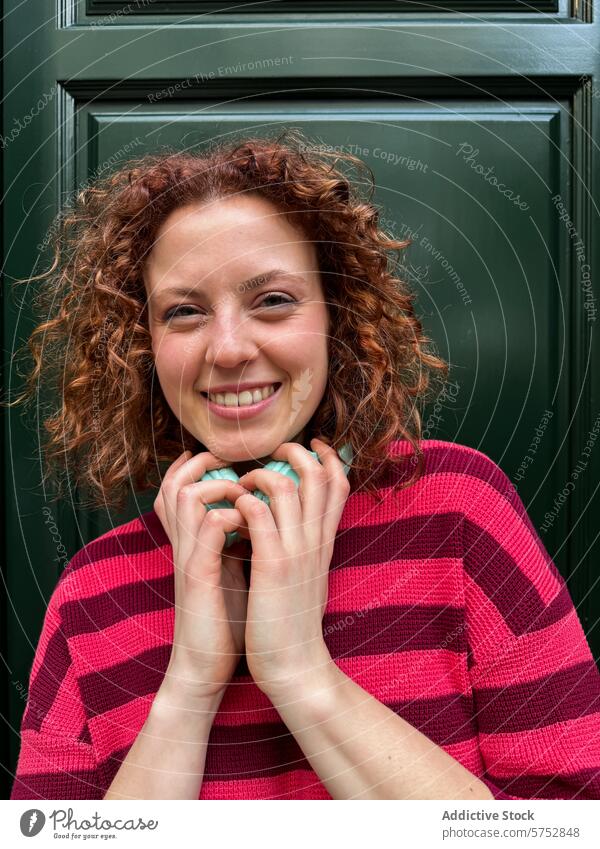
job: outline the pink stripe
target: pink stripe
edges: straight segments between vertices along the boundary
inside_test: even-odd
[[[69,738],[56,735],[52,736],[27,729],[22,731],[21,738],[21,748],[17,772],[19,776],[52,772],[65,771],[74,772],[80,770],[90,770],[96,766],[92,749],[90,745]]]
[[[509,642],[507,651],[498,648],[500,640],[496,642],[496,651],[491,648],[487,666],[481,675],[476,668],[472,670],[473,686],[510,686],[521,682],[539,678],[546,673],[556,672],[574,665],[591,659],[591,652],[575,610],[550,627],[526,634],[517,639],[513,637]],[[515,654],[514,650],[518,651],[519,662],[515,664]]]
[[[270,778],[226,781],[203,781],[201,789],[199,799],[283,799],[288,798],[307,799],[331,799],[330,795],[315,773],[307,770],[296,770]]]
[[[480,587],[470,577],[467,573],[463,571],[463,575],[468,611],[469,640],[473,653],[473,658],[476,663],[481,663],[495,656],[498,646],[506,640],[511,641],[516,639],[513,633],[500,613],[493,603]],[[517,597],[514,604],[518,602]]]
[[[513,775],[521,774],[542,775],[549,771],[564,774],[593,766],[600,770],[600,734],[599,715],[596,713],[537,729],[522,731],[517,734],[480,734],[480,741],[490,773]]]
[[[464,499],[465,516],[494,538],[497,549],[502,548],[529,581],[535,584],[537,592],[546,605],[556,596],[560,589],[560,585],[539,548],[539,544],[530,533],[517,513],[504,497],[493,487],[477,478],[472,478],[469,488],[469,498]],[[510,582],[510,573],[505,578]]]
[[[152,705],[153,697],[139,697],[102,714],[92,717],[89,721],[90,732],[99,749],[99,760],[102,761],[114,752],[133,743],[144,725]],[[110,746],[106,745],[106,740],[110,740]]]
[[[401,654],[345,658],[335,661],[337,666],[351,679],[381,702],[405,701],[451,694],[462,691],[464,686],[460,657],[454,652],[441,650],[434,655],[424,652],[406,652]],[[226,692],[214,724],[226,726],[280,721],[280,716],[253,681],[242,684],[230,684]],[[419,671],[428,676],[428,684],[424,686],[423,679],[418,677]]]
[[[407,701],[452,694],[466,691],[463,668],[464,662],[456,652],[441,649],[434,654],[422,651],[411,651],[388,655],[358,656],[338,659],[334,662],[348,677],[381,702]],[[221,726],[234,726],[272,722],[280,722],[281,718],[267,697],[259,689],[252,680],[241,683],[230,683],[226,691],[215,719],[215,724]]]
[[[327,613],[365,611],[373,608],[394,605],[451,605],[462,606],[463,600],[459,594],[458,579],[461,567],[461,561],[450,558],[398,561],[361,567],[351,567],[351,582],[347,569],[339,568],[330,573]]]
[[[258,687],[252,679],[242,682],[231,682],[226,690],[214,722],[215,725],[224,726],[234,726],[272,722],[281,722],[281,718],[269,699]]]
[[[407,651],[389,655],[359,656],[340,658],[335,661],[336,665],[351,679],[381,702],[407,701],[431,698],[444,695],[466,693],[468,684],[464,681],[464,657],[447,649],[440,649],[434,652],[426,651]]]
[[[477,736],[472,738],[452,744],[445,744],[441,747],[456,760],[476,776],[481,776],[485,770],[485,768],[478,745]]]
[[[127,661],[149,648],[172,643],[173,634],[174,608],[170,608],[133,616],[116,623],[98,632],[90,632],[69,638],[69,645],[72,657],[81,667],[80,674],[96,671]]]
[[[47,733],[68,735],[77,738],[85,726],[86,717],[80,699],[76,675],[73,665],[70,665],[59,687],[51,707],[44,718],[41,730]]]
[[[29,691],[31,691],[39,671],[43,664],[47,648],[51,640],[61,627],[60,617],[55,613],[54,600],[52,597],[46,612],[42,629],[37,645],[31,669],[29,681]]]
[[[442,512],[454,512],[460,510],[460,500],[465,489],[464,476],[446,473],[432,473],[426,474],[408,488],[393,494],[390,488],[380,490],[383,500],[380,505],[364,492],[354,492],[346,503],[338,528],[340,531],[353,526],[368,527],[385,522],[407,519],[417,515],[430,515]]]
[[[380,494],[383,498],[381,506],[368,494],[360,492],[352,493],[343,512],[338,528],[342,530],[355,525],[362,526],[376,525],[382,521],[392,521],[400,518],[446,511],[450,512],[461,509],[456,499],[466,491],[464,475],[457,473],[427,473],[409,487],[392,494],[392,487],[380,488]],[[450,457],[463,455],[465,465],[471,460],[478,457],[480,453],[468,447],[441,440],[423,440],[421,444],[426,465],[428,451],[435,449],[445,450]],[[412,455],[413,449],[409,442],[403,439],[392,442],[389,448],[389,454],[394,457]],[[467,488],[469,487],[473,478],[468,476]]]
[[[70,597],[65,593],[65,601],[97,595],[137,581],[147,581],[164,576],[173,572],[173,561],[171,556],[167,556],[157,549],[154,553],[144,552],[135,555],[131,554],[103,559],[99,559],[80,567],[75,573],[77,590],[77,594]]]

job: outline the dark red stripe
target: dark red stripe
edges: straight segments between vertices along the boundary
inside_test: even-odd
[[[283,723],[261,723],[236,726],[212,726],[207,750],[204,781],[218,780],[225,781],[254,779],[274,776],[297,769],[312,769],[295,739]],[[433,699],[420,699],[405,703],[390,703],[388,706],[439,745],[471,739],[477,734],[472,721],[472,712],[468,697],[447,696]],[[130,747],[125,747],[112,755],[105,764],[110,783],[128,752]]]
[[[462,473],[477,478],[492,487],[511,505],[519,519],[525,526],[547,565],[555,577],[560,577],[560,573],[548,553],[517,491],[516,487],[510,480],[503,470],[498,467],[489,457],[474,455],[466,463],[462,461]]]
[[[560,574],[545,548],[536,529],[531,520],[515,486],[506,474],[492,459],[481,452],[473,453],[474,449],[451,444],[445,447],[429,448],[424,440],[425,474],[453,473],[464,478],[461,482],[457,477],[456,493],[457,499],[469,489],[464,479],[468,476],[486,483],[497,491],[512,507],[531,535],[539,551],[550,569],[557,578]],[[387,485],[391,486],[392,479],[388,478]]]
[[[412,605],[408,606],[386,606],[365,611],[363,617],[352,611],[329,613],[323,617],[324,640],[333,658],[361,655],[388,654],[404,651],[445,648],[458,653],[467,651],[464,609],[451,606]]]
[[[505,790],[509,795],[524,799],[600,799],[600,766],[593,768],[585,769],[574,773],[534,775],[529,774],[511,778],[489,775],[491,781]]]
[[[92,596],[68,601],[61,605],[61,613],[65,622],[65,631],[68,638],[85,633],[100,631],[133,616],[172,607],[174,603],[174,574],[170,573],[159,578],[137,581],[116,587],[109,591]]]
[[[426,735],[431,740],[439,746],[443,746],[466,741],[477,736],[477,729],[473,716],[473,706],[471,698],[462,694],[453,694],[425,699],[417,699],[406,702],[386,703],[390,708],[410,724]]]
[[[113,557],[134,556],[147,551],[151,551],[170,543],[168,536],[164,530],[161,521],[153,510],[139,516],[142,526],[139,531],[127,532],[120,532],[104,539],[93,540],[87,544],[75,554],[64,571],[61,578],[82,567],[93,563],[97,561]]]
[[[88,771],[60,772],[44,773],[18,776],[13,784],[10,800],[51,799],[65,799],[69,800],[86,799],[102,799],[107,789],[101,785],[97,769]]]
[[[71,664],[71,660],[64,633],[59,628],[50,639],[46,647],[43,659],[36,676],[29,689],[27,705],[22,719],[22,729],[40,730],[43,720],[53,704],[57,693]]]
[[[553,601],[548,605],[542,600],[536,587],[525,575],[499,542],[475,524],[465,519],[464,524],[464,536],[465,546],[464,567],[466,572],[492,602],[502,616],[513,633],[517,636],[544,628],[558,621],[573,610],[573,604],[566,586],[561,578],[562,587]]]
[[[204,779],[208,781],[215,780],[239,780],[274,776],[290,770],[311,768],[296,740],[283,723],[267,723],[238,726],[212,726],[207,752]]]
[[[505,793],[502,789],[497,786],[485,776],[480,776],[480,780],[485,784],[493,795],[494,799],[509,799],[512,797]]]
[[[477,721],[481,732],[490,734],[497,733],[510,733],[539,728],[559,722],[564,722],[600,711],[600,674],[594,660],[589,660],[529,681],[500,688],[475,688],[474,693]]]
[[[92,743],[91,737],[89,729],[87,722],[86,722],[79,735],[77,739],[81,742],[86,743],[91,745]]]
[[[204,781],[226,780],[230,781],[272,777],[297,769],[312,769],[295,739],[283,723],[235,726],[212,726],[206,755]],[[103,771],[107,776],[109,786],[129,751],[129,746],[112,754],[103,764]]]
[[[172,645],[166,644],[145,651],[122,663],[86,674],[78,679],[82,697],[88,719],[99,714],[109,711],[141,696],[154,696],[162,682],[171,655]]]
[[[351,613],[327,614],[324,618],[324,640],[333,658],[361,655],[379,655],[411,650],[447,648],[455,652],[466,652],[466,640],[462,608],[433,606],[403,607],[391,606],[371,610],[362,617],[354,616],[353,625],[345,625],[345,630],[328,633],[328,629],[343,621]],[[168,644],[150,649],[122,663],[86,674],[79,679],[83,701],[86,707],[88,718],[113,709],[135,698],[156,692],[164,676],[172,648]],[[249,674],[245,657],[241,657],[235,672],[236,677],[243,677]]]
[[[400,560],[444,558],[461,558],[463,553],[461,532],[462,514],[453,512],[440,512],[403,518],[399,517],[387,523],[349,528],[338,532],[336,536],[330,569],[333,570],[344,567],[357,567]]]

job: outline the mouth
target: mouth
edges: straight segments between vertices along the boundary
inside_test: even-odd
[[[208,409],[223,418],[239,420],[244,419],[257,414],[261,412],[276,401],[280,396],[283,383],[277,382],[273,384],[274,391],[270,395],[264,398],[259,401],[248,404],[236,405],[227,405],[210,399],[205,391],[201,391],[200,393],[208,407]]]

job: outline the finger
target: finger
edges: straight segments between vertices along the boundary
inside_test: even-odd
[[[269,504],[265,505],[272,515],[277,529],[284,544],[300,545],[304,535],[302,511],[297,485],[288,477],[275,471],[258,468],[253,470],[240,478],[240,483],[248,490],[259,490],[269,497]]]
[[[327,497],[322,514],[322,544],[327,544],[332,550],[341,517],[351,489],[350,484],[344,470],[344,465],[337,452],[334,448],[317,439],[313,439],[310,444],[317,453],[322,464],[327,473],[328,479]]]
[[[168,532],[169,526],[165,509],[164,496],[164,490],[162,484],[168,475],[181,466],[191,454],[189,450],[182,453],[169,467],[161,483],[161,486],[153,505],[154,509],[162,524],[165,532]]]
[[[252,565],[259,563],[270,563],[280,559],[281,540],[274,517],[269,507],[262,501],[250,493],[246,492],[238,497],[235,502],[235,508],[240,512],[249,531],[252,548]]]
[[[273,459],[282,460],[289,463],[298,476],[299,480],[298,494],[302,513],[302,520],[307,538],[312,546],[319,546],[321,539],[321,529],[323,513],[327,502],[328,476],[326,471],[319,461],[303,446],[298,443],[282,443],[272,454]]]
[[[204,452],[187,458],[188,452],[184,452],[183,462],[178,462],[175,468],[171,467],[166,473],[162,483],[164,509],[169,528],[168,535],[172,541],[177,536],[176,508],[176,498],[178,490],[185,484],[199,481],[207,471],[223,467],[227,462],[208,452]]]
[[[212,527],[214,520],[209,517],[214,513],[231,514],[235,499],[246,491],[242,486],[235,482],[228,480],[210,480],[185,485],[178,490],[176,498],[176,531],[178,548],[177,557],[185,561],[194,554],[201,531],[202,526],[209,520],[208,527]],[[211,539],[217,539],[217,548],[211,553],[213,566],[221,563],[221,555],[223,546],[219,544],[218,536],[211,535]],[[231,508],[208,509],[208,505],[224,501],[230,502]],[[242,521],[239,515],[235,517]],[[235,530],[236,527],[227,530]]]
[[[197,535],[184,533],[185,545],[192,551],[187,560],[182,558],[187,575],[192,579],[204,585],[208,584],[213,587],[220,586],[222,574],[222,553],[227,533],[235,531],[242,519],[241,514],[237,509],[217,509],[208,511],[204,518]]]

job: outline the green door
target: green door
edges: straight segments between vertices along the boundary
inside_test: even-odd
[[[404,259],[404,273],[413,281],[424,325],[451,366],[450,380],[424,419],[425,437],[451,440],[478,448],[493,458],[513,481],[547,549],[566,579],[596,658],[600,658],[598,562],[600,448],[593,449],[600,423],[597,299],[591,282],[598,248],[599,175],[595,139],[600,138],[599,25],[592,22],[591,4],[577,0],[571,9],[564,0],[462,0],[443,2],[272,2],[230,5],[200,0],[47,2],[7,0],[4,22],[4,104],[2,145],[4,156],[4,391],[13,396],[23,385],[13,359],[32,327],[30,309],[12,297],[11,283],[46,266],[48,233],[59,205],[87,180],[147,151],[198,149],[216,140],[249,134],[273,134],[285,126],[300,127],[313,143],[351,151],[366,161],[375,175],[381,218],[391,234],[414,240]],[[4,580],[7,590],[3,654],[8,679],[4,694],[3,761],[7,788],[19,748],[18,734],[32,658],[47,601],[65,564],[89,539],[151,508],[155,493],[138,494],[123,514],[91,512],[79,506],[77,495],[56,505],[42,488],[38,444],[42,419],[24,421],[19,407],[4,416]]]

